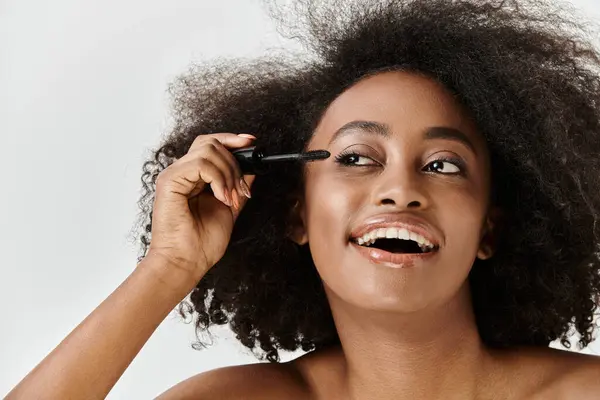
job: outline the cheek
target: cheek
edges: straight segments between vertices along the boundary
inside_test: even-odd
[[[444,210],[439,214],[441,217],[440,223],[445,231],[447,249],[468,258],[474,258],[478,248],[481,237],[480,236],[485,216],[485,205],[482,200],[467,193],[457,193],[456,196],[449,197],[443,206]]]
[[[315,234],[326,231],[332,233],[336,230],[339,231],[345,228],[341,223],[351,210],[352,195],[346,186],[344,186],[334,180],[321,179],[311,186],[311,191],[307,193],[307,219],[309,234]]]
[[[334,249],[346,245],[346,237],[350,216],[355,212],[354,201],[355,195],[346,185],[342,185],[339,180],[323,178],[309,186],[310,190],[306,192],[306,218],[307,230],[311,251],[316,262],[321,258],[334,257]]]

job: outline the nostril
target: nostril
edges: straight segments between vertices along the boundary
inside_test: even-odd
[[[395,205],[396,203],[396,201],[390,198],[386,198],[381,201],[381,204],[386,205]],[[421,207],[421,203],[420,202],[415,200],[416,201],[412,201],[406,206],[409,207]]]

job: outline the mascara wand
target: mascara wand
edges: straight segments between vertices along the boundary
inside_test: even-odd
[[[273,163],[296,161],[306,162],[327,159],[331,154],[325,150],[316,150],[305,152],[267,155],[259,148],[253,146],[247,148],[239,149],[232,152],[239,164],[243,174],[263,174],[267,172],[267,166]]]

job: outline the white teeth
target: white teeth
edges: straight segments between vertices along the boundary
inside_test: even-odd
[[[398,239],[409,240],[410,240],[410,232],[409,232],[405,229],[399,229],[398,232]]]
[[[360,245],[369,246],[373,244],[377,238],[387,238],[391,239],[396,238],[406,240],[411,240],[417,242],[423,252],[427,252],[434,248],[434,244],[419,234],[409,231],[404,228],[389,227],[387,228],[378,228],[366,233],[362,236],[356,239],[357,243]]]

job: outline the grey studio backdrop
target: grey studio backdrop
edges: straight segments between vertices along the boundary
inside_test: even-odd
[[[0,186],[0,318],[0,397],[4,395],[129,275],[135,266],[138,247],[129,237],[136,214],[142,161],[170,127],[168,85],[178,74],[185,72],[192,62],[224,57],[256,57],[277,46],[300,52],[299,45],[280,39],[258,0],[180,0],[176,1],[138,0],[54,0],[0,0],[0,146],[4,166]],[[192,375],[222,366],[257,362],[250,352],[237,343],[227,329],[214,329],[218,338],[213,346],[198,353],[189,346],[195,338],[193,325],[185,323],[173,312],[159,327],[107,398],[112,399],[149,399]],[[573,0],[572,4],[586,16],[600,22],[599,0]],[[599,340],[582,352],[600,354]],[[284,361],[300,356],[302,351],[284,356]],[[551,347],[563,348],[557,341]]]

